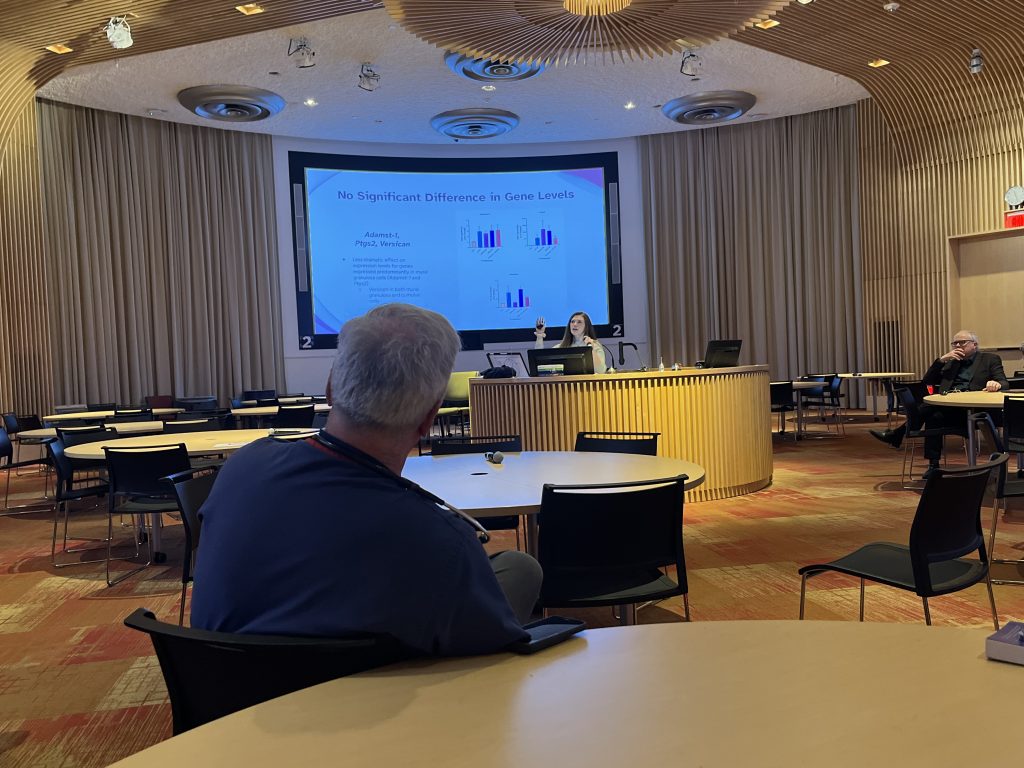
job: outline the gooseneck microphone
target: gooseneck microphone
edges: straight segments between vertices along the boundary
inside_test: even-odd
[[[648,367],[645,365],[640,357],[637,345],[633,343],[620,341],[618,344],[618,354],[620,367],[625,364],[624,353],[624,348],[629,347],[633,349],[636,354],[639,363],[640,363],[640,371],[646,371]]]

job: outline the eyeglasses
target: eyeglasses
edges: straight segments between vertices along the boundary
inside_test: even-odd
[[[954,340],[950,343],[952,347],[958,347],[973,343],[973,339],[967,339],[965,340]]]

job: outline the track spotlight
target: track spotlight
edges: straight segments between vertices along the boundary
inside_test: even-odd
[[[126,20],[126,17],[111,17],[108,23],[104,29],[107,39],[114,49],[124,49],[132,46],[134,41],[131,34],[130,27]]]
[[[980,48],[975,48],[972,52],[969,62],[969,70],[972,74],[976,75],[982,72],[984,65],[984,60],[982,52]]]
[[[379,85],[381,75],[372,69],[372,64],[367,62],[362,64],[358,78],[358,87],[363,90],[370,92],[374,91]]]
[[[296,67],[300,69],[311,68],[315,66],[315,53],[309,45],[307,38],[289,39],[288,57],[296,56]]]
[[[680,73],[689,77],[694,81],[699,80],[703,65],[702,58],[692,50],[687,49],[683,54],[680,67]]]

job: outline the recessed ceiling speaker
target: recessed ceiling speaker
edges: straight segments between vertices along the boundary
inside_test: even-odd
[[[251,122],[265,119],[279,113],[285,106],[285,100],[273,92],[253,87],[238,85],[205,85],[184,89],[177,94],[178,101],[188,110],[201,117],[213,120],[231,122]]]
[[[454,139],[488,139],[503,135],[514,129],[519,124],[519,117],[514,113],[502,110],[486,108],[470,108],[445,112],[434,116],[431,120],[431,125],[437,132]]]
[[[454,52],[449,52],[444,55],[444,61],[451,71],[460,76],[478,82],[488,83],[521,81],[535,77],[545,70],[544,64],[539,62],[530,63],[526,62],[520,63],[495,61],[487,59],[475,58]]]
[[[672,99],[663,105],[662,112],[669,119],[681,124],[703,126],[731,121],[741,116],[754,106],[757,100],[753,94],[739,91],[710,91]]]

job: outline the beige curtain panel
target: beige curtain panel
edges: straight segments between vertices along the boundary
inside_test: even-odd
[[[761,123],[640,137],[652,358],[686,362],[701,358],[708,338],[741,338],[744,342],[743,360],[769,364],[774,379],[784,379],[807,373],[859,371],[863,365],[862,277],[859,226],[860,216],[856,115],[852,106]]]
[[[118,401],[137,402],[149,394],[230,396],[246,387],[284,387],[271,140],[268,136],[175,124],[40,101],[39,114],[45,242],[55,401],[60,402]]]

